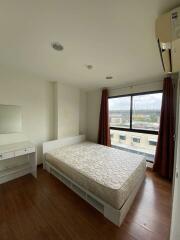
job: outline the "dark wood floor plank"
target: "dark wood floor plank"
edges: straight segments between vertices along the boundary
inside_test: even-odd
[[[42,169],[38,167],[38,180],[34,179],[31,175],[28,175],[10,182],[0,185],[0,240],[42,240],[94,240],[98,239],[105,240],[166,240],[169,236],[171,209],[171,184],[148,171],[146,179],[137,196],[123,224],[118,228],[106,219],[98,212],[64,185],[57,179]]]

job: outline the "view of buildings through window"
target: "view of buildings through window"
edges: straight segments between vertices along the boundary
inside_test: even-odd
[[[133,110],[132,117],[132,128],[135,129],[141,129],[158,131],[159,130],[160,114],[162,97],[162,93],[158,93],[154,94],[151,94],[134,96],[133,98],[133,102],[132,109]]]
[[[153,161],[156,148],[159,127],[160,117],[161,104],[162,100],[162,95],[161,91],[156,93],[152,93],[135,95],[109,98],[109,113],[111,133],[111,144],[119,148],[145,155],[148,160]]]

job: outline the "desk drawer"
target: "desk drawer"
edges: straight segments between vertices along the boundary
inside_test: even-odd
[[[15,157],[19,156],[24,155],[35,152],[35,147],[29,147],[31,148],[26,148],[19,150],[15,151]]]
[[[32,147],[27,149],[28,151],[28,153],[31,153],[35,152],[35,147]]]
[[[28,148],[26,148],[19,150],[15,151],[15,157],[24,155],[28,154]]]
[[[10,158],[14,158],[14,152],[6,152],[8,153],[3,153],[1,154],[0,152],[0,160],[9,159]]]

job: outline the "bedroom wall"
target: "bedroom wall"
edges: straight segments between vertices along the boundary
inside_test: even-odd
[[[77,88],[60,83],[50,82],[35,75],[26,73],[26,72],[14,70],[8,68],[0,67],[0,104],[20,105],[22,108],[23,120],[22,118],[23,132],[20,134],[0,134],[0,145],[5,144],[22,141],[29,140],[37,145],[38,156],[38,163],[42,163],[42,143],[49,140],[67,136],[78,135],[79,133],[84,134],[86,133],[86,113],[87,94],[83,91]]]
[[[180,239],[180,230],[179,226],[180,218],[180,210],[179,206],[180,198],[180,181],[179,177],[180,171],[180,147],[179,149],[180,143],[180,76],[178,81],[177,88],[177,98],[176,117],[176,127],[175,154],[174,174],[173,189],[173,199],[172,210],[171,231],[171,235],[170,239],[173,240]]]
[[[88,92],[87,101],[87,107],[88,111],[87,116],[87,136],[88,140],[95,142],[97,142],[98,129],[99,119],[100,106],[101,98],[101,90],[95,90],[97,91],[92,91]]]
[[[57,83],[57,111],[58,117],[57,115],[58,125],[57,123],[58,130],[57,128],[58,136],[56,137],[60,138],[79,134],[79,103],[80,91],[78,88],[62,84],[63,83]]]
[[[55,97],[54,104],[55,119],[54,126],[55,126],[54,130],[54,134],[55,138],[59,138],[77,135],[80,134],[86,134],[86,130],[87,122],[86,123],[87,115],[87,111],[86,113],[87,105],[87,94],[83,91],[76,87],[68,85],[58,82],[59,83],[54,83],[54,99]]]
[[[79,112],[79,133],[82,134],[83,134],[87,135],[87,112],[88,114],[87,109],[87,93],[85,91],[81,90],[80,91],[79,106],[80,111]]]
[[[0,134],[0,144],[6,144],[14,142],[23,141],[28,139],[37,145],[38,155],[38,162],[41,162],[42,153],[42,149],[41,145],[43,141],[46,141],[53,138],[53,118],[52,85],[49,81],[44,81],[40,78],[36,76],[25,73],[21,71],[17,71],[3,68],[1,66],[0,71],[0,104],[18,105],[22,106],[22,124],[23,132],[20,134]]]
[[[101,90],[99,89],[100,90],[90,91],[88,92],[87,97],[88,101],[87,106],[88,106],[87,123],[87,137],[90,141],[94,141],[95,143],[97,140],[98,133],[99,115],[100,110],[101,94]],[[163,81],[155,81],[157,82],[153,82],[145,84],[140,84],[132,86],[122,87],[112,89],[114,88],[110,88],[109,90],[109,94],[110,96],[114,96],[126,94],[142,92],[148,91],[152,91],[161,90],[163,86]]]

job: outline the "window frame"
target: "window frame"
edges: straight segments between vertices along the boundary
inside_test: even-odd
[[[122,141],[126,141],[126,135],[119,135],[119,140]],[[121,138],[122,137],[124,138]]]
[[[136,136],[132,136],[132,139],[133,143],[141,143],[141,137]]]
[[[140,129],[136,129],[132,128],[132,124],[133,108],[133,97],[135,96],[144,95],[160,93],[164,93],[163,92],[162,90],[158,90],[156,91],[151,91],[135,93],[122,95],[110,96],[109,95],[108,99],[124,97],[130,97],[130,124],[129,128],[114,127],[110,127],[110,129],[114,130],[134,132],[147,134],[151,134],[158,135],[159,131],[150,130]]]
[[[157,146],[157,141],[153,140],[148,140],[148,144],[151,146]],[[154,145],[154,143],[155,143],[155,144]]]

